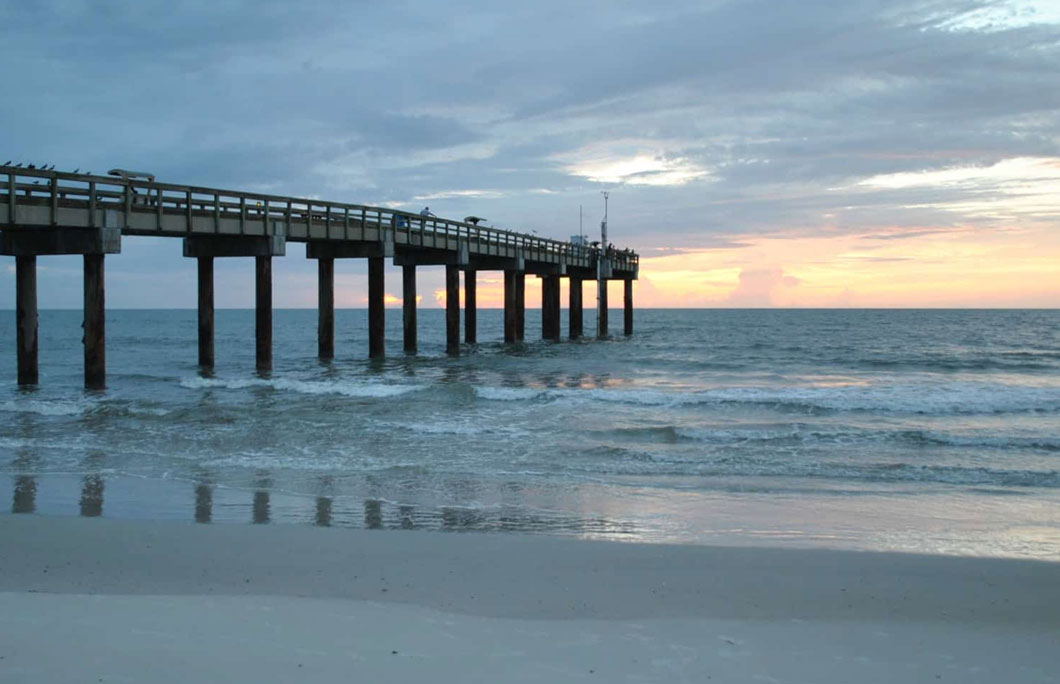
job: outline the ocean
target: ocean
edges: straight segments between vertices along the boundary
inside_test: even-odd
[[[420,355],[401,352],[401,310],[387,310],[387,359],[369,361],[365,310],[336,311],[336,361],[316,360],[316,311],[278,309],[274,314],[274,371],[266,377],[254,373],[254,311],[218,310],[215,371],[206,377],[197,368],[196,313],[190,310],[112,310],[107,313],[108,390],[82,390],[81,311],[42,311],[40,326],[41,385],[29,390],[16,387],[14,311],[0,311],[0,495],[5,513],[196,521],[214,524],[281,524],[490,533],[526,533],[654,543],[796,546],[1060,560],[1060,310],[637,310],[635,335],[621,336],[621,311],[612,311],[612,339],[554,343],[540,341],[540,312],[527,309],[527,343],[509,348],[502,341],[502,311],[479,310],[480,343],[454,359],[444,354],[444,311],[420,310]],[[594,313],[586,311],[585,330],[595,330]]]

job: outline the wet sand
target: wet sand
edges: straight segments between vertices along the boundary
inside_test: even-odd
[[[355,681],[627,681],[935,682],[1060,681],[1060,563],[840,551],[647,545],[512,535],[330,529],[290,526],[203,525],[0,515],[0,681]]]

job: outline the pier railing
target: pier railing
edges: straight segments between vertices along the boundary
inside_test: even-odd
[[[0,204],[6,204],[6,215],[0,215],[0,227],[67,226],[101,227],[116,221],[124,234],[180,237],[195,234],[256,235],[283,235],[286,240],[390,240],[410,246],[449,249],[450,241],[467,243],[471,251],[491,253],[497,247],[506,253],[518,251],[530,259],[594,266],[601,253],[600,249],[523,233],[431,216],[423,216],[391,208],[266,194],[162,183],[144,179],[83,174],[0,166]],[[637,271],[639,255],[626,250],[606,253],[615,270]],[[35,209],[30,213],[20,212],[20,207]]]

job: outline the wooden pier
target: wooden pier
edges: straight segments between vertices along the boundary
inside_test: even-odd
[[[446,270],[446,347],[449,354],[460,354],[460,273],[465,280],[464,344],[477,343],[476,278],[479,271],[504,271],[504,340],[510,344],[525,340],[525,278],[527,274],[542,278],[542,339],[560,339],[560,278],[569,278],[569,333],[572,340],[582,336],[582,282],[598,281],[598,337],[607,338],[607,280],[624,280],[624,334],[632,335],[632,281],[638,279],[639,255],[628,251],[617,252],[431,216],[421,216],[387,208],[162,183],[129,175],[100,176],[0,166],[0,254],[15,256],[18,383],[38,383],[38,323],[36,265],[38,255],[84,255],[84,350],[85,388],[105,387],[105,255],[120,253],[123,235],[182,238],[184,257],[197,259],[199,364],[208,370],[214,366],[214,258],[223,257],[255,258],[256,366],[263,373],[272,366],[272,258],[286,255],[286,242],[306,242],[306,256],[318,262],[318,352],[321,359],[334,358],[334,259],[362,258],[368,261],[369,357],[385,355],[384,259],[402,267],[404,351],[409,354],[417,351],[416,267],[444,266]]]

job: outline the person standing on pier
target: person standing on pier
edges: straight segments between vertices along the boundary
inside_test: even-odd
[[[420,212],[421,220],[421,224],[424,225],[426,224],[426,218],[431,217],[436,217],[436,215],[429,211],[429,206],[425,206]]]

